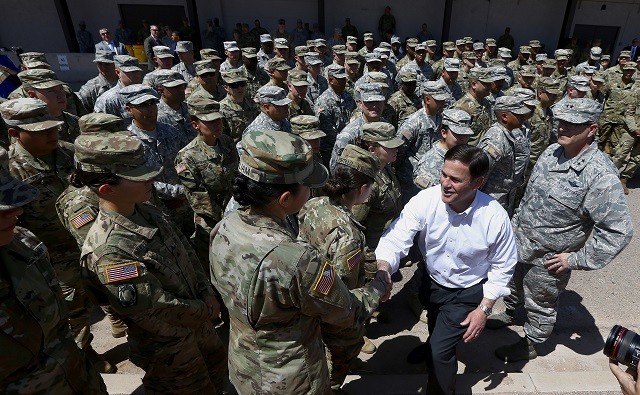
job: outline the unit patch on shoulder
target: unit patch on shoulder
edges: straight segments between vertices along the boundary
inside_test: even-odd
[[[321,270],[321,273],[316,282],[313,288],[313,290],[327,296],[335,281],[335,272],[332,265],[328,262],[325,262]]]
[[[105,275],[107,283],[111,283],[126,280],[135,278],[139,277],[138,262],[133,261],[120,264],[109,266],[105,268]]]
[[[87,208],[76,215],[70,219],[70,222],[75,229],[79,229],[88,224],[94,221],[96,217],[91,209]]]
[[[363,261],[364,263],[364,255],[362,251],[363,250],[357,249],[350,253],[347,259],[347,264],[350,271],[358,267]]]

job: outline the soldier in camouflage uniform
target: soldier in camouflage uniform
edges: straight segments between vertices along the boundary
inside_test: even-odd
[[[363,34],[363,38],[364,46],[359,50],[358,51],[358,55],[360,62],[364,62],[365,58],[365,57],[368,53],[372,53],[374,50],[374,44],[373,33],[369,32],[367,32]]]
[[[328,89],[319,96],[315,105],[315,115],[319,118],[320,128],[326,135],[321,141],[321,145],[320,152],[322,156],[325,167],[329,167],[329,163],[331,155],[338,133],[346,127],[349,123],[350,115],[356,107],[355,103],[351,94],[346,91],[346,83],[348,78],[344,67],[332,65],[327,67]]]
[[[608,68],[602,72],[606,83],[610,83],[612,84],[621,80],[623,73],[623,69],[625,64],[630,61],[631,55],[630,51],[624,50],[620,52],[618,57],[616,66]]]
[[[238,156],[233,139],[229,135],[222,134],[223,126],[223,115],[220,105],[211,99],[200,97],[189,101],[189,108],[193,126],[198,132],[198,137],[191,141],[188,145],[178,152],[175,162],[175,168],[181,183],[184,187],[187,199],[194,212],[195,231],[191,238],[191,242],[204,268],[205,272],[209,271],[208,251],[209,235],[212,229],[221,218],[225,207],[231,197],[232,191],[232,180],[236,173],[238,162]],[[234,73],[234,69],[225,73]]]
[[[159,72],[163,70],[169,70],[173,67],[174,53],[169,47],[164,46],[160,45],[152,46],[153,54],[153,60],[156,65],[156,68],[145,75],[142,83],[150,86],[156,89],[156,84],[154,81]]]
[[[344,148],[348,144],[354,144],[362,133],[362,126],[367,123],[380,121],[383,108],[385,104],[385,98],[382,93],[382,87],[377,84],[366,83],[359,86],[356,90],[357,97],[355,98],[357,107],[361,111],[361,115],[351,121],[337,136],[331,153],[330,164],[330,170],[334,167],[337,159]]]
[[[298,216],[300,226],[299,237],[318,249],[322,259],[333,263],[336,273],[350,290],[362,287],[365,283],[364,257],[366,244],[363,232],[364,227],[356,220],[351,210],[354,204],[363,203],[369,197],[375,176],[379,170],[379,160],[369,152],[354,145],[348,145],[339,157],[335,172],[324,187],[325,196],[312,199],[305,204]],[[330,325],[324,324],[322,328],[322,338],[330,353],[331,369],[330,373],[332,389],[337,390],[345,379],[351,364],[355,361],[363,345],[364,327],[358,326],[352,329],[337,330]]]
[[[115,53],[104,51],[97,51],[93,61],[96,65],[98,69],[98,75],[85,83],[79,90],[78,95],[84,107],[92,112],[96,100],[99,96],[115,86],[118,80],[118,76],[115,71],[115,64],[113,58]]]
[[[284,89],[275,86],[265,85],[258,90],[255,100],[258,104],[260,112],[256,118],[248,125],[242,133],[243,137],[248,132],[252,130],[273,130],[291,133],[291,125],[288,119],[288,111],[291,100],[287,98]]]
[[[178,41],[176,44],[176,52],[181,62],[172,67],[171,70],[175,71],[181,74],[187,83],[191,81],[196,75],[194,63],[195,59],[194,54],[193,43],[190,41]]]
[[[260,44],[261,48],[257,53],[257,64],[258,68],[263,69],[267,61],[275,56],[273,40],[270,34],[260,34]]]
[[[516,188],[523,182],[516,177],[516,136],[514,130],[522,127],[526,115],[530,112],[521,99],[514,96],[502,96],[497,99],[494,108],[496,116],[496,122],[486,132],[478,143],[478,147],[483,149],[489,158],[490,166],[485,183],[481,189],[485,193],[490,195],[501,204],[508,214],[512,217],[514,208]]]
[[[78,117],[63,110],[67,107],[66,97],[63,88],[63,82],[58,80],[54,79],[55,75],[50,70],[38,69],[34,69],[21,72],[22,88],[28,97],[43,100],[47,105],[49,114],[57,120],[62,122],[60,126],[59,136],[61,140],[72,143],[75,138],[80,134],[78,123]]]
[[[531,47],[527,45],[522,45],[519,49],[518,57],[507,64],[507,68],[508,66],[517,75],[523,67],[529,64],[529,60],[531,56]]]
[[[357,57],[357,52],[347,52],[345,55],[345,71],[347,75],[347,78],[345,90],[348,93],[353,96],[355,92],[355,84],[360,77],[359,73],[361,64]],[[327,79],[329,78],[327,75]]]
[[[219,306],[213,290],[188,241],[166,216],[157,208],[144,202],[152,197],[152,181],[162,170],[158,164],[149,164],[142,142],[129,134],[116,132],[109,134],[84,134],[75,141],[76,178],[82,183],[96,190],[100,199],[100,211],[86,238],[81,257],[85,281],[100,302],[110,304],[128,326],[130,360],[145,371],[143,382],[146,393],[157,394],[199,393],[222,393],[226,372],[226,351],[211,322],[219,315]]]
[[[187,93],[186,98],[188,99],[194,96],[210,97],[217,101],[222,100],[225,96],[225,91],[220,80],[220,73],[215,69],[212,59],[196,61],[194,65],[196,72],[196,77],[189,82],[187,86]]]
[[[603,89],[605,97],[604,110],[599,122],[598,140],[598,144],[601,150],[610,155],[614,154],[620,138],[627,132],[624,118],[625,108],[625,103],[628,97],[632,95],[634,86],[633,74],[636,72],[635,67],[627,67],[625,64],[622,77],[617,81],[612,79]]]
[[[417,44],[418,44],[418,39],[411,37],[406,40],[405,47],[406,52],[404,56],[400,60],[396,62],[396,68],[399,72],[404,65],[414,60],[415,55],[414,51]]]
[[[418,93],[420,93],[420,87],[427,81],[431,80],[434,74],[434,71],[430,64],[426,60],[426,46],[423,44],[418,44],[415,48],[415,57],[413,61],[409,62],[400,69],[399,73],[409,70],[416,72],[417,75]],[[396,77],[396,83],[399,83],[398,77]]]
[[[293,70],[288,73],[287,83],[288,89],[288,93],[287,97],[292,101],[289,105],[289,117],[292,117],[300,115],[315,115],[311,103],[306,99],[309,86],[307,71]]]
[[[254,97],[260,87],[268,83],[270,76],[260,67],[258,67],[258,61],[256,52],[254,48],[242,48],[242,59],[243,65],[239,68],[244,72],[247,79],[247,95],[250,99]]]
[[[320,95],[328,89],[328,80],[322,74],[322,62],[317,53],[311,52],[305,54],[305,62],[307,65],[307,79],[309,86],[306,97],[310,104],[314,105]]]
[[[311,147],[297,136],[273,131],[252,131],[242,137],[239,172],[234,181],[234,196],[246,209],[237,210],[222,220],[217,231],[213,231],[210,249],[211,276],[214,286],[219,290],[231,316],[229,364],[230,379],[237,392],[243,394],[297,393],[312,394],[330,393],[330,381],[320,329],[322,323],[337,329],[361,327],[390,285],[381,271],[368,285],[350,291],[337,274],[332,261],[326,261],[314,247],[296,238],[285,225],[285,216],[299,211],[308,199],[310,187],[319,187],[325,183],[328,175],[325,167],[313,160]],[[262,191],[267,187],[272,191],[268,195]]]
[[[605,98],[602,89],[605,82],[604,78],[600,72],[595,72],[590,78],[590,88],[591,88],[586,97],[597,101],[601,104],[605,104],[604,103]]]
[[[620,170],[620,178],[625,195],[629,193],[627,186],[627,180],[632,178],[640,164],[640,89],[634,88],[625,101],[625,106],[624,119],[626,128],[626,132],[622,133],[615,148],[612,158],[613,163]],[[626,73],[626,70],[636,66],[635,62],[627,62],[623,69]]]
[[[445,59],[450,58],[454,58],[455,50],[455,44],[450,41],[446,41],[448,42],[443,42],[442,47],[442,52],[443,56],[437,61],[432,64],[433,74],[432,78],[436,79],[440,78]],[[475,54],[470,55],[475,63]]]
[[[511,295],[505,298],[506,312],[489,318],[486,327],[493,328],[513,324],[516,308],[524,305],[528,317],[524,327],[525,337],[513,345],[497,348],[496,354],[501,360],[512,361],[533,359],[538,356],[533,344],[543,343],[551,334],[556,320],[559,294],[567,287],[572,270],[593,270],[603,268],[628,244],[633,233],[629,210],[616,169],[594,141],[602,106],[591,99],[582,98],[562,102],[554,110],[554,116],[560,120],[558,144],[553,144],[540,157],[534,169],[521,204],[512,221],[516,235],[519,261],[510,283]]]
[[[563,92],[566,88],[570,74],[569,73],[569,69],[567,69],[568,59],[568,55],[565,50],[559,49],[554,52],[555,57],[556,67],[551,76],[551,77],[560,81],[560,87]]]
[[[402,201],[405,205],[419,190],[414,183],[414,170],[423,155],[430,150],[433,144],[439,140],[439,128],[442,119],[441,115],[446,103],[451,97],[443,83],[428,80],[423,86],[422,92],[423,100],[423,108],[417,111],[408,118],[398,130],[397,136],[402,139],[403,143],[398,152],[395,165],[402,192]]]
[[[456,58],[449,58],[444,61],[440,77],[436,80],[441,84],[445,86],[450,96],[450,97],[445,105],[446,108],[450,108],[458,100],[462,98],[463,94],[462,88],[458,81],[461,61]]]
[[[225,126],[229,129],[227,133],[236,143],[240,140],[242,132],[258,115],[259,110],[251,96],[247,96],[247,79],[244,72],[240,69],[233,69],[223,73],[222,77],[227,95],[220,102],[220,112],[223,113]]]
[[[1,258],[0,287],[3,291],[0,306],[2,312],[3,354],[0,358],[0,386],[4,393],[19,394],[51,393],[58,394],[107,394],[105,385],[83,352],[76,346],[68,324],[67,304],[60,287],[45,246],[33,233],[24,228],[15,226],[17,219],[24,212],[22,207],[34,201],[39,193],[38,189],[9,175],[8,152],[0,148],[0,254]]]
[[[535,66],[531,65],[527,65],[522,67],[520,71],[516,76],[517,84],[514,84],[509,88],[505,90],[505,95],[513,95],[514,89],[519,88],[529,89],[533,89],[533,86],[536,79],[536,70]]]
[[[120,90],[127,86],[134,84],[140,84],[142,81],[142,72],[137,59],[127,55],[115,55],[114,58],[116,73],[118,76],[118,82],[115,86],[104,93],[97,98],[92,112],[97,112],[106,113],[118,116],[124,119],[126,124],[131,123],[131,116],[125,110],[125,104],[119,94]]]
[[[158,110],[157,121],[172,126],[189,142],[198,135],[191,125],[189,114],[185,101],[185,90],[187,83],[179,72],[168,70],[162,70],[158,72],[156,81],[157,85],[156,89],[161,96],[157,106]]]
[[[265,70],[270,77],[270,79],[265,86],[274,86],[279,87],[287,91],[287,85],[286,83],[288,75],[288,71],[292,68],[281,58],[279,57],[275,57],[270,59],[265,66]]]
[[[388,105],[392,107],[397,115],[398,121],[397,123],[399,126],[422,106],[422,102],[419,95],[416,94],[417,84],[417,76],[415,72],[411,71],[406,71],[399,75],[401,85],[399,90],[393,94],[392,94],[387,103]]]
[[[69,325],[77,345],[87,352],[99,371],[112,373],[115,369],[107,362],[100,359],[90,344],[91,340],[89,319],[93,307],[80,281],[80,268],[78,264],[80,252],[74,238],[66,230],[56,215],[55,204],[56,200],[69,184],[67,178],[74,168],[73,157],[73,146],[69,143],[58,140],[58,127],[62,123],[49,116],[46,103],[37,99],[23,98],[7,101],[0,106],[0,112],[4,121],[8,125],[10,136],[17,140],[10,146],[9,157],[9,166],[11,175],[30,184],[40,190],[40,196],[25,207],[25,211],[19,218],[18,223],[33,232],[39,240],[47,245],[50,259],[66,300],[69,313]]]
[[[471,70],[468,75],[470,83],[468,92],[459,100],[453,106],[463,110],[471,115],[472,119],[471,127],[474,131],[474,135],[469,140],[469,145],[476,145],[491,124],[493,119],[491,105],[486,98],[490,93],[490,83],[496,79],[488,69],[476,69]]]

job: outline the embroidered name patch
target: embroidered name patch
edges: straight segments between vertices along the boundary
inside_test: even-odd
[[[348,266],[349,270],[352,270],[360,265],[364,260],[364,255],[361,250],[355,250],[348,256],[347,261]]]
[[[94,214],[91,210],[87,209],[86,209],[71,219],[70,222],[75,229],[79,229],[89,223],[93,222],[96,218]]]
[[[316,291],[324,295],[328,295],[328,294],[334,283],[335,279],[335,272],[333,268],[329,262],[325,262],[322,268],[321,276],[317,280],[313,288]]]
[[[128,262],[126,263],[112,266],[105,268],[105,274],[107,283],[117,282],[129,279],[137,278],[139,274],[137,262]]]

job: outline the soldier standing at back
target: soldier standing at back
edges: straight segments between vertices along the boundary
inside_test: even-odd
[[[515,74],[519,73],[522,67],[529,64],[529,60],[531,55],[531,47],[524,45],[526,46],[520,46],[518,57],[512,61],[507,64],[508,67],[513,70]]]
[[[633,75],[636,71],[635,67],[626,67],[625,65],[621,79],[617,80],[612,79],[605,86],[603,90],[605,97],[604,110],[600,118],[599,123],[598,143],[601,150],[610,155],[616,151],[619,140],[624,133],[627,133],[624,118],[626,100],[632,94],[634,85]]]
[[[419,41],[415,38],[409,38],[406,40],[405,47],[406,51],[405,56],[396,63],[396,68],[399,72],[403,66],[408,63],[414,60],[415,56],[415,48]]]
[[[253,48],[244,48],[242,51],[242,60],[243,64],[240,68],[245,74],[247,81],[247,95],[250,99],[254,97],[260,87],[268,83],[270,78],[268,74],[260,67],[258,65],[258,61],[255,49]]]
[[[448,41],[442,44],[442,50],[443,56],[437,61],[432,64],[433,74],[432,78],[436,79],[440,78],[445,59],[450,58],[454,58],[455,50],[455,43]],[[474,61],[473,65],[475,66],[475,56],[473,56]],[[463,59],[463,57],[460,58]]]
[[[189,98],[196,96],[209,96],[216,100],[221,100],[226,95],[220,81],[220,73],[214,66],[213,62],[209,59],[195,62],[196,77],[192,79],[187,88],[190,92],[186,97]]]
[[[292,118],[299,115],[314,115],[313,108],[309,100],[306,99],[309,86],[308,77],[306,72],[298,70],[293,70],[288,73],[287,83],[288,89],[287,97],[292,100],[289,106],[289,117]]]
[[[402,125],[403,122],[419,109],[422,105],[420,97],[416,94],[417,84],[417,76],[415,72],[411,71],[405,71],[399,75],[401,85],[399,90],[390,96],[387,103],[392,107],[397,115],[398,121],[398,125]]]
[[[184,78],[187,83],[193,79],[196,74],[195,70],[194,61],[195,61],[193,43],[190,41],[179,41],[176,45],[176,52],[181,62],[172,67],[172,70],[179,72]]]
[[[258,116],[259,110],[251,97],[247,95],[247,79],[244,73],[241,69],[233,69],[223,73],[224,86],[227,93],[224,99],[220,101],[220,111],[224,116],[224,120],[228,125],[229,130],[228,135],[236,142],[240,140],[243,130]],[[193,113],[190,117],[193,118]]]
[[[118,77],[115,71],[115,66],[113,58],[113,52],[99,51],[95,53],[95,59],[92,61],[96,64],[98,71],[98,75],[85,83],[80,89],[78,93],[78,96],[86,109],[93,110],[97,98],[102,94],[117,84]]]
[[[118,83],[112,88],[98,97],[94,106],[93,112],[99,112],[106,113],[118,116],[124,119],[127,124],[131,122],[131,116],[124,110],[125,103],[123,103],[119,93],[124,87],[134,84],[140,84],[142,81],[142,70],[139,66],[137,59],[127,55],[116,55],[114,58],[116,73],[118,76]]]
[[[185,101],[185,88],[187,84],[182,75],[177,71],[164,71],[157,76],[157,91],[161,96],[158,105],[158,121],[173,126],[183,138],[190,142],[196,136],[196,132],[192,127],[190,122],[188,110]]]

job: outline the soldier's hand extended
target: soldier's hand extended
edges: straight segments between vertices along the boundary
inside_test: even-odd
[[[468,314],[466,318],[460,325],[468,327],[463,337],[464,342],[468,343],[478,338],[480,334],[483,330],[485,326],[487,319],[486,315],[480,308],[476,308]]]
[[[570,253],[565,252],[563,253],[555,254],[550,258],[544,262],[545,267],[552,273],[556,274],[560,274],[565,272],[569,270],[569,264],[568,260]]]
[[[383,302],[389,299],[391,292],[393,283],[391,279],[391,277],[388,271],[384,270],[378,270],[376,273],[375,279],[381,281],[385,286],[385,293],[381,296],[380,301]]]
[[[623,394],[626,395],[640,395],[640,380],[638,380],[638,376],[640,376],[640,365],[638,366],[637,371],[633,372],[630,368],[625,372],[618,366],[618,362],[616,360],[610,359],[609,367],[612,372],[618,381]],[[635,373],[635,376],[631,373]]]

